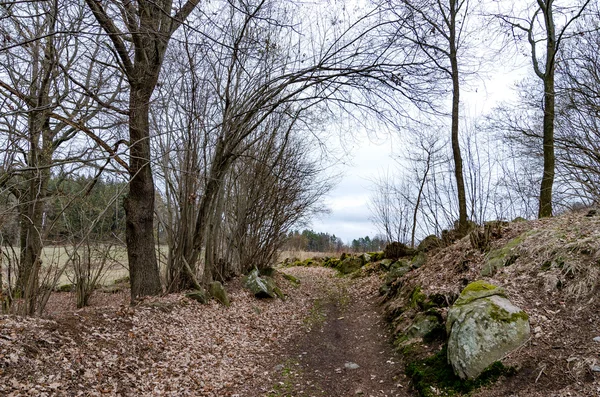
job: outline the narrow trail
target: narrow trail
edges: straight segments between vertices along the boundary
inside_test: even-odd
[[[308,292],[313,295],[313,307],[305,323],[305,329],[287,345],[273,370],[272,387],[263,396],[410,396],[408,381],[403,372],[403,367],[400,357],[394,352],[388,331],[379,306],[377,290],[378,282],[375,278],[353,279],[336,277],[334,273],[323,279],[315,279],[303,272],[302,268],[293,268],[285,270],[300,279]]]

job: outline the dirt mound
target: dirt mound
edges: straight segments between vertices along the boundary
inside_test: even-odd
[[[396,328],[395,332],[400,335],[411,317],[432,307],[444,321],[448,307],[468,283],[481,279],[504,288],[510,300],[529,315],[532,332],[530,340],[503,360],[504,365],[515,367],[518,373],[476,392],[476,396],[599,396],[600,390],[600,342],[593,340],[600,335],[600,299],[598,295],[600,279],[600,216],[589,216],[585,213],[567,213],[552,219],[516,222],[500,225],[483,251],[468,236],[446,248],[431,252],[425,265],[408,273],[393,283],[386,297],[386,311]],[[437,343],[423,344],[430,354],[442,347]]]

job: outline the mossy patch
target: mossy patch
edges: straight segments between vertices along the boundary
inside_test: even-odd
[[[490,316],[493,320],[508,323],[519,321],[519,320],[528,321],[528,315],[524,311],[520,311],[515,313],[510,313],[504,309],[497,305],[492,303],[490,311]]]
[[[324,323],[326,319],[326,315],[325,314],[322,300],[316,299],[313,304],[311,308],[307,317],[303,321],[308,331],[315,328],[321,327]]]
[[[73,284],[63,284],[56,288],[56,292],[71,292],[75,289],[74,288]]]
[[[475,300],[494,295],[497,295],[505,297],[505,293],[503,289],[492,284],[486,282],[482,280],[478,280],[469,284],[464,288],[459,297],[454,304],[458,306],[467,304]]]
[[[380,252],[369,252],[368,255],[370,256],[371,260],[371,262],[376,262],[380,261],[384,259],[384,252],[382,251]]]
[[[516,373],[514,368],[505,366],[500,362],[495,362],[489,367],[477,378],[473,380],[463,380],[454,374],[452,367],[447,363],[447,348],[445,344],[441,350],[434,355],[421,360],[415,360],[409,363],[406,368],[406,373],[411,379],[416,390],[421,397],[440,396],[453,396],[468,393],[482,386],[495,382],[502,376],[510,376]],[[407,358],[411,356],[406,355]]]
[[[416,286],[411,293],[409,297],[409,306],[412,308],[420,307],[424,303],[427,298],[427,297],[422,291],[420,286]]]
[[[418,253],[418,254],[413,257],[410,263],[411,267],[416,269],[421,267],[422,266],[426,263],[427,257],[425,253],[421,252]]]
[[[283,272],[279,273],[287,280],[293,285],[291,286],[297,287],[301,284],[300,280],[293,276],[289,274]]]

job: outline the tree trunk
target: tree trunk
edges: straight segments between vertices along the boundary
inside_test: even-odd
[[[155,249],[155,240],[153,230],[155,190],[150,162],[149,117],[149,104],[153,89],[141,83],[139,87],[132,85],[130,93],[130,111],[129,120],[130,148],[129,171],[130,175],[129,192],[124,203],[126,215],[126,238],[129,267],[132,301],[144,296],[161,294],[162,290],[160,283],[160,278]]]
[[[463,174],[463,163],[461,155],[459,136],[460,87],[459,72],[457,56],[456,29],[456,0],[450,0],[450,24],[449,28],[450,34],[449,40],[450,50],[450,58],[453,88],[452,91],[452,107],[451,138],[455,176],[457,187],[457,191],[459,210],[458,230],[462,233],[466,233],[468,226],[465,185]]]
[[[555,171],[554,134],[554,110],[555,106],[554,83],[554,75],[547,77],[544,83],[544,87],[545,91],[544,96],[543,139],[543,156],[544,160],[543,169],[543,173],[540,192],[539,209],[538,214],[539,218],[552,217],[552,194]]]
[[[551,2],[547,2],[544,14],[547,34],[546,45],[546,67],[542,77],[544,86],[544,105],[543,128],[543,156],[544,162],[540,193],[538,218],[552,217],[552,194],[555,172],[554,133],[555,103],[555,88],[554,84],[555,58],[557,49],[555,28],[553,19],[552,6]]]

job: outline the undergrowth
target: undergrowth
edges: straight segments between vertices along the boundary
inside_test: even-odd
[[[447,361],[447,348],[445,344],[441,350],[434,355],[421,360],[416,360],[409,363],[406,367],[406,373],[412,380],[414,387],[421,397],[446,396],[455,396],[468,393],[482,386],[490,384],[498,380],[500,376],[510,376],[515,374],[515,369],[511,367],[506,367],[500,362],[495,362],[489,367],[477,378],[473,380],[462,380],[459,376],[455,375],[451,366]]]

